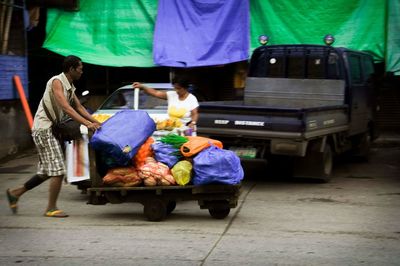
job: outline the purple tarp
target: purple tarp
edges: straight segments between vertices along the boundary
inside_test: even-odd
[[[158,9],[153,42],[153,54],[155,64],[163,66],[180,67],[188,67],[207,66],[225,64],[244,60],[248,60],[249,40],[249,0],[158,0]]]

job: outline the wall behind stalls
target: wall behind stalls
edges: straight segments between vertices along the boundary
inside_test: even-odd
[[[33,142],[31,136],[31,132],[27,121],[20,101],[18,100],[0,100],[0,128],[1,126],[0,135],[0,159],[16,154],[16,153],[33,147]]]

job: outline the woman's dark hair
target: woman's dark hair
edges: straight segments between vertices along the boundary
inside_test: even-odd
[[[181,87],[186,88],[184,89],[188,89],[190,84],[188,80],[186,78],[182,77],[174,77],[172,80],[172,84],[177,84]]]
[[[65,57],[62,67],[64,73],[68,72],[71,67],[75,69],[79,66],[81,61],[82,61],[79,57],[72,55],[68,55],[70,56]]]

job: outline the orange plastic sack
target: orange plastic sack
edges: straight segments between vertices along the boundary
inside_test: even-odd
[[[190,157],[195,155],[204,149],[212,145],[214,145],[222,149],[224,147],[223,146],[222,142],[214,139],[204,137],[196,136],[188,136],[186,137],[190,140],[189,141],[183,144],[180,149],[181,153],[186,157]]]
[[[114,186],[137,186],[142,183],[142,179],[140,178],[136,169],[132,167],[121,167],[117,168],[111,169],[107,172],[107,175],[103,177],[103,180],[104,184]]]
[[[145,142],[139,149],[136,154],[133,158],[133,162],[135,166],[139,168],[145,164],[145,161],[147,157],[153,157],[153,151],[150,145],[154,143],[154,139],[151,137],[145,141]]]
[[[167,165],[155,161],[154,158],[148,157],[145,162],[146,163],[139,168],[138,167],[138,172],[139,176],[143,181],[145,186],[154,186],[159,185],[163,186],[172,185],[176,184],[175,180],[171,174],[170,170]]]

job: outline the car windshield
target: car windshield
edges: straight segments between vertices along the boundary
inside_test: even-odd
[[[134,89],[121,89],[114,92],[104,103],[99,109],[134,109]],[[139,109],[167,109],[167,101],[162,99],[157,98],[146,94],[142,91],[140,91],[139,100]]]

